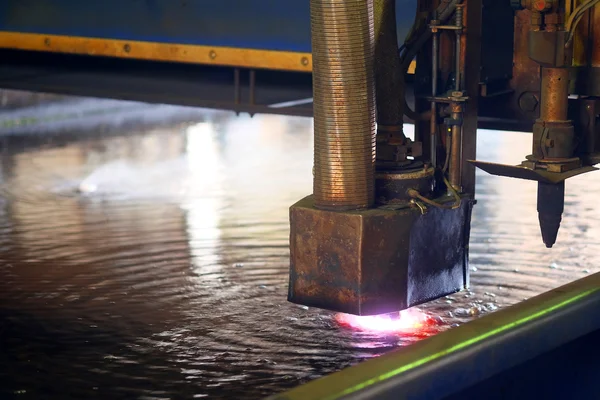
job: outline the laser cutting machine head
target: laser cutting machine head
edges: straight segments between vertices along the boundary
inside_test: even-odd
[[[543,241],[549,248],[555,243],[564,206],[564,182],[567,178],[593,170],[600,154],[598,119],[600,84],[588,85],[589,79],[600,81],[600,15],[594,8],[598,0],[572,2],[565,0],[502,0],[484,8],[479,0],[447,0],[436,2],[419,2],[414,26],[398,51],[395,0],[310,0],[313,61],[313,88],[315,141],[313,194],[290,207],[291,230],[290,241],[291,256],[289,301],[363,316],[401,310],[460,290],[468,286],[468,248],[471,211],[474,204],[475,166],[495,175],[538,181],[538,211]],[[516,167],[474,160],[477,123],[485,118],[518,122],[532,133],[532,153]],[[406,138],[402,127],[405,118],[415,123],[415,139]],[[415,93],[413,106],[405,100],[410,88]],[[415,75],[407,73],[416,60]],[[570,101],[569,94],[581,95]]]

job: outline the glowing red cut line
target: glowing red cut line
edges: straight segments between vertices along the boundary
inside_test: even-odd
[[[436,324],[435,320],[427,314],[417,309],[410,309],[395,313],[370,316],[357,316],[349,314],[336,314],[336,321],[342,325],[363,331],[397,333],[418,333],[431,327]]]

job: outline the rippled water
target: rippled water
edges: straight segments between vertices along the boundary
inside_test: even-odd
[[[312,143],[311,120],[276,116],[237,117],[226,113],[208,112],[191,122],[102,137],[93,134],[61,146],[27,147],[20,138],[5,139],[1,161],[0,258],[0,397],[53,398],[261,398],[418,340],[422,337],[600,270],[593,258],[598,252],[599,218],[595,195],[600,186],[596,173],[568,180],[565,218],[555,248],[547,251],[541,241],[537,220],[534,183],[479,175],[471,241],[472,289],[421,307],[439,321],[435,329],[415,335],[358,332],[337,324],[333,313],[286,303],[288,263],[288,206],[311,191]],[[480,159],[518,163],[530,147],[528,134],[482,131],[479,136]]]

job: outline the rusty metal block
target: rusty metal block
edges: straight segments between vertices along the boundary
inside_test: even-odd
[[[312,196],[308,196],[290,208],[291,234],[290,239],[291,259],[288,301],[300,304],[360,315],[371,315],[401,310],[460,290],[468,284],[467,250],[471,211],[473,202],[465,199],[461,207],[455,210],[446,210],[431,208],[423,215],[417,210],[409,208],[398,210],[378,208],[361,211],[337,212],[315,209]]]

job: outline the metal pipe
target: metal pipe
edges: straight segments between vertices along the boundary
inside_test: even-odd
[[[343,210],[367,208],[374,204],[375,141],[375,130],[374,37],[373,0],[310,0],[313,65],[314,123],[314,174],[313,189],[315,206],[324,209]]]
[[[405,97],[404,92],[404,73],[401,69],[398,47],[396,20],[396,0],[374,0],[375,57],[375,73],[377,120],[378,126],[394,127],[396,131],[402,132]]]
[[[541,93],[540,119],[547,122],[558,121],[564,121],[568,120],[568,96],[569,68],[542,68]]]
[[[461,91],[461,41],[462,35],[460,30],[457,30],[455,36],[456,41],[455,46],[455,87],[457,91]],[[455,24],[458,28],[463,29],[463,4],[458,4],[456,7],[456,19]]]
[[[451,132],[452,137],[451,144],[449,178],[450,183],[454,189],[459,192],[462,190],[461,179],[462,151],[462,124],[460,125],[452,125]],[[461,121],[463,117],[462,114],[462,107],[459,103],[451,104],[452,110],[451,115],[451,119],[457,121]]]
[[[433,168],[437,168],[437,108],[436,101],[432,99],[431,105],[430,128],[430,145],[431,161]],[[436,97],[437,93],[438,69],[439,63],[438,59],[439,55],[439,34],[437,30],[433,32],[432,45],[432,97]]]

